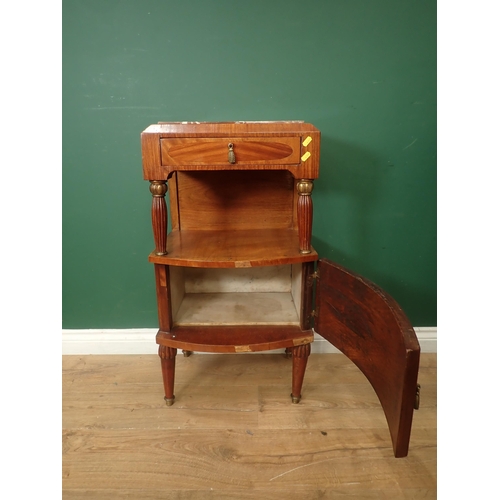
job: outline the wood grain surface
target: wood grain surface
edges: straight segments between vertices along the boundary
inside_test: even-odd
[[[291,229],[256,229],[252,230],[229,231],[223,230],[205,231],[201,230],[173,231],[168,235],[167,246],[168,255],[158,257],[153,251],[149,256],[149,262],[160,264],[191,267],[220,268],[239,268],[270,265],[278,265],[305,262],[311,262],[317,260],[318,254],[313,248],[310,254],[299,254],[298,233]]]
[[[319,174],[320,144],[320,131],[311,124],[298,121],[275,122],[165,122],[151,125],[141,133],[143,169],[143,178],[149,180],[167,179],[177,170],[225,170],[229,168],[241,168],[253,170],[289,170],[295,178],[316,179]],[[235,141],[236,164],[222,163],[227,155],[227,144]],[[206,141],[205,146],[194,146],[191,141],[196,138]],[[173,141],[173,158],[170,154],[169,141]],[[270,148],[263,147],[266,142],[275,145]],[[220,148],[213,149],[214,144],[220,144]],[[237,165],[241,158],[243,164]],[[279,154],[272,153],[277,149]],[[249,143],[242,144],[242,140]],[[208,143],[213,146],[207,148]]]
[[[261,172],[245,171],[202,171],[198,172],[177,172],[177,190],[170,193],[170,204],[178,204],[180,230],[191,230],[195,229],[208,230],[272,229],[293,229],[293,207],[295,192],[295,184],[292,176],[287,171],[265,171]]]
[[[290,360],[279,354],[195,355],[188,357],[177,356],[176,403],[170,408],[165,406],[158,356],[63,356],[63,447],[62,482],[64,499],[251,499],[315,499],[342,496],[359,499],[436,499],[436,354],[422,354],[419,381],[422,386],[421,408],[414,415],[410,452],[407,458],[394,459],[390,436],[382,409],[372,388],[360,370],[342,354],[314,354],[310,356],[300,403],[293,406],[286,391],[290,384]]]

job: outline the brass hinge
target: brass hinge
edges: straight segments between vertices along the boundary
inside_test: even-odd
[[[420,402],[420,388],[421,388],[420,384],[417,384],[415,397],[414,408],[416,410],[420,409],[419,408]]]
[[[316,271],[309,275],[307,279],[307,286],[309,286],[309,287],[313,285],[314,280],[319,278],[319,272],[317,269]]]

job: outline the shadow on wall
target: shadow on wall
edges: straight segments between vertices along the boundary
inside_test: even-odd
[[[316,181],[313,194],[314,208],[314,221],[318,229],[313,234],[313,244],[319,254],[327,257],[357,272],[367,272],[370,268],[370,249],[368,215],[375,205],[382,179],[376,167],[378,163],[377,157],[371,152],[356,145],[339,141],[322,134],[320,178]]]
[[[412,322],[416,325],[416,321],[411,318],[418,318],[422,315],[422,311],[431,311],[436,307],[437,297],[437,293],[430,293],[428,289],[406,281],[396,276],[391,276],[364,262],[360,264],[354,257],[333,247],[322,239],[315,237],[313,239],[313,247],[318,251],[320,258],[325,257],[368,279],[374,283],[395,299]],[[434,326],[431,323],[418,326]]]
[[[418,272],[415,265],[423,265],[422,261],[416,262],[417,256],[416,248],[405,251],[405,237],[413,228],[406,226],[404,235],[391,234],[391,230],[402,231],[401,221],[395,226],[390,214],[384,215],[388,205],[381,197],[387,195],[396,180],[389,177],[394,166],[367,149],[322,135],[320,178],[314,184],[314,226],[312,243],[320,256],[331,260],[369,279],[392,295],[410,317],[418,318],[425,311],[433,311],[438,296],[431,287],[425,288],[415,276]],[[382,249],[384,237],[392,248]],[[409,206],[401,206],[401,212],[409,210]],[[430,273],[428,269],[422,268],[421,274]],[[379,240],[378,231],[384,233]],[[401,269],[409,271],[403,274]],[[397,260],[397,265],[392,264]]]

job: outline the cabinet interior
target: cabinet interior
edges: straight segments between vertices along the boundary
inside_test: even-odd
[[[302,264],[287,265],[244,268],[202,268],[170,266],[170,286],[173,321],[176,326],[225,325],[300,325]]]

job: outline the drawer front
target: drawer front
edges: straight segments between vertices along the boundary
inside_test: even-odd
[[[301,148],[300,137],[296,136],[284,137],[213,138],[161,138],[161,162],[163,166],[216,165],[237,166],[235,165],[267,164],[288,165],[301,163],[300,154]]]

